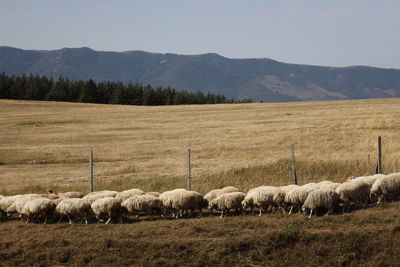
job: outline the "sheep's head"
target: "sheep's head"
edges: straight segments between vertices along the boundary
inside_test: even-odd
[[[216,208],[216,202],[214,201],[210,201],[208,204],[208,209],[210,209],[211,210]]]
[[[380,188],[376,188],[376,189],[371,190],[370,194],[370,198],[371,202],[376,202],[379,198],[379,197],[382,193],[381,189]]]
[[[253,204],[253,200],[252,198],[248,198],[246,197],[241,203],[243,209],[245,209],[252,206]]]
[[[302,208],[303,213],[306,214],[307,214],[307,211],[310,210],[303,205]]]

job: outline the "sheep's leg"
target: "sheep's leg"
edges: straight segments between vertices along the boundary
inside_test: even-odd
[[[86,224],[88,224],[88,216],[86,216],[84,217],[85,223]]]
[[[111,217],[113,216],[109,216],[109,218],[106,222],[105,224],[107,224],[111,222]]]
[[[311,208],[310,213],[310,214],[308,218],[311,218],[313,211]]]
[[[222,209],[221,212],[220,218],[222,218],[224,213],[224,209]]]
[[[45,216],[44,224],[48,224],[47,223],[48,216]]]
[[[67,216],[69,220],[69,224],[72,224],[72,221],[69,215],[67,215]]]
[[[290,210],[288,214],[291,214],[293,210],[293,207],[295,206],[291,205]]]
[[[259,216],[263,215],[262,214],[262,207],[260,207],[259,210]]]
[[[29,222],[30,216],[28,214],[26,224],[30,223]]]
[[[285,207],[280,206],[282,207],[280,207],[284,215],[285,213],[286,215],[286,212],[284,208]]]
[[[326,216],[327,216],[333,212],[333,209],[329,209],[325,215]]]

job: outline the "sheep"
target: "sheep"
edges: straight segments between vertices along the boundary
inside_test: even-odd
[[[139,213],[142,212],[146,214],[151,214],[156,213],[160,214],[161,210],[161,200],[154,196],[145,194],[146,195],[139,195],[133,196],[129,198],[121,203],[121,207],[125,208],[129,214],[137,214],[137,217],[139,217]]]
[[[101,221],[101,217],[107,215],[108,219],[105,224],[107,224],[111,221],[112,217],[120,215],[121,201],[120,199],[117,199],[113,197],[105,197],[95,200],[91,205],[91,207],[93,211],[93,213],[99,222]]]
[[[400,195],[400,173],[394,173],[389,175],[381,177],[377,179],[376,180],[372,186],[370,192],[370,196],[371,200],[376,200],[374,199],[378,198],[378,203],[388,198],[391,199],[395,199],[399,197]]]
[[[71,217],[74,218],[84,218],[86,225],[88,222],[88,217],[91,207],[92,206],[83,200],[84,199],[78,198],[65,198],[60,201],[56,207],[56,211],[60,217],[59,222],[61,221],[63,216],[67,216],[69,220],[69,224],[72,224]]]
[[[309,217],[310,219],[314,211],[317,212],[318,209],[327,209],[327,213],[324,215],[328,215],[334,211],[335,207],[337,207],[339,199],[338,193],[336,191],[332,190],[321,189],[317,189],[315,190],[310,192],[307,197],[302,207],[304,213],[305,215],[308,210],[310,211],[308,219]]]
[[[374,175],[366,176],[352,177],[348,178],[346,182],[362,181],[366,183],[369,187],[371,190],[372,186],[377,179],[382,177],[386,177],[386,175],[382,174],[376,174]]]
[[[301,210],[301,207],[306,199],[309,193],[317,188],[315,183],[312,183],[297,187],[296,187],[290,191],[285,195],[285,204],[290,206],[289,214],[291,214],[293,210],[293,208],[297,207],[300,214]]]
[[[145,195],[151,195],[157,198],[159,198],[160,194],[159,192],[146,192]]]
[[[285,213],[286,215],[285,204],[285,198],[286,194],[290,192],[292,190],[300,187],[299,185],[291,184],[292,185],[281,186],[274,195],[273,198],[273,202],[275,206],[276,207],[281,209],[284,215]]]
[[[241,192],[234,192],[230,193],[227,193],[223,194],[209,202],[208,208],[211,210],[214,209],[221,211],[221,215],[220,218],[222,218],[224,214],[224,212],[228,212],[232,209],[241,210],[242,208],[242,204],[241,204],[244,199],[246,195],[247,194],[245,194]]]
[[[279,204],[280,200],[278,198],[279,193],[283,193],[283,192],[279,187],[269,186],[260,186],[262,187],[255,188],[250,190],[242,202],[242,208],[245,209],[249,206],[253,206],[252,205],[256,206],[259,210],[259,216],[263,215],[262,214],[263,209],[269,210],[267,209],[271,208],[274,208],[275,204],[274,200],[273,199],[275,194],[277,195],[276,200],[279,207],[282,206]]]
[[[354,181],[346,182],[338,186],[335,190],[338,194],[340,200],[343,204],[343,211],[348,210],[350,207],[351,203],[356,204],[354,205],[360,204],[364,206],[364,207],[368,204],[370,188],[367,183],[363,182],[365,181],[359,180],[361,181]]]
[[[83,197],[82,199],[84,199],[86,203],[91,204],[98,199],[100,199],[106,197],[115,197],[118,193],[117,191],[113,191],[105,190],[103,191],[99,191],[90,193]]]
[[[218,189],[212,190],[205,195],[204,198],[205,199],[209,202],[215,198],[225,193],[238,192],[240,191],[235,187],[231,186],[228,186],[221,189]]]
[[[75,191],[70,192],[58,193],[59,198],[83,198],[85,195],[83,193]]]
[[[285,213],[286,215],[285,206],[285,199],[286,193],[282,188],[278,188],[278,189],[274,194],[272,200],[274,205],[274,209],[276,207],[281,209],[284,215]]]
[[[244,199],[241,204],[243,209],[244,210],[250,207],[251,209],[252,210],[254,206],[254,191],[262,190],[270,187],[268,186],[264,186],[260,186],[259,187],[253,188],[249,190],[248,191]],[[211,190],[210,192],[212,192]]]
[[[26,201],[36,198],[40,197],[40,195],[36,194],[26,194],[22,195],[19,195],[8,197],[3,200],[4,205],[3,210],[7,215],[7,216],[11,216],[12,214],[17,213],[21,214],[21,211]]]
[[[137,195],[142,195],[146,193],[140,189],[133,188],[133,189],[126,190],[118,193],[115,197],[120,200],[121,200],[121,202],[127,199],[132,196]]]
[[[15,202],[21,195],[15,195],[13,196],[7,196],[0,199],[0,210],[3,216],[4,215],[9,216],[8,212],[7,212],[11,206],[13,206]]]
[[[20,214],[20,218],[22,219],[22,212],[25,204],[29,201],[33,199],[35,199],[41,197],[40,195],[36,194],[25,194],[27,195],[22,195],[14,202],[14,206],[12,208],[16,209],[12,211],[10,206],[9,212],[15,212]]]
[[[203,197],[200,193],[193,191],[176,191],[170,194],[165,198],[161,199],[162,203],[165,208],[164,213],[168,210],[170,210],[174,213],[172,215],[177,218],[182,217],[185,212],[188,213],[189,210],[193,211],[198,209],[201,214],[203,208],[206,208],[208,203]]]
[[[22,210],[21,214],[27,216],[27,220],[26,223],[28,223],[30,218],[33,216],[34,217],[43,217],[44,219],[44,224],[46,224],[48,219],[52,214],[56,206],[52,201],[46,198],[40,197],[27,201],[29,202],[26,202]]]
[[[161,201],[163,206],[166,207],[171,205],[170,202],[170,196],[171,196],[179,192],[185,192],[188,190],[180,188],[179,189],[169,190],[171,191],[166,191],[160,194],[159,198]]]

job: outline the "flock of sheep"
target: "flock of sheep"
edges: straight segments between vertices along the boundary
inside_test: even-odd
[[[37,222],[60,221],[68,218],[69,223],[81,221],[88,223],[88,219],[95,218],[99,222],[108,223],[115,218],[120,222],[129,215],[170,216],[177,218],[190,215],[197,211],[201,214],[203,209],[208,208],[212,214],[215,209],[220,212],[221,218],[226,213],[232,211],[242,212],[249,210],[257,209],[260,215],[264,212],[274,212],[279,209],[284,213],[288,212],[290,214],[294,211],[303,212],[310,216],[323,212],[327,215],[333,213],[341,208],[343,212],[347,211],[352,207],[365,207],[372,203],[379,203],[384,200],[396,200],[400,195],[400,172],[387,175],[379,174],[370,176],[350,177],[343,183],[338,183],[327,181],[302,185],[290,185],[278,187],[272,186],[262,186],[249,190],[246,194],[231,186],[211,191],[204,196],[198,192],[179,189],[165,192],[161,194],[157,192],[145,192],[139,189],[132,189],[119,192],[109,190],[94,192],[84,195],[79,192],[55,193],[50,190],[47,194],[30,194],[10,196],[0,196],[0,217],[5,220],[18,216],[27,223],[33,220]]]

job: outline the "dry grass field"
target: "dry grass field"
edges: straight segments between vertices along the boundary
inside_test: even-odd
[[[51,187],[60,190],[87,190],[88,149],[93,148],[95,157],[95,189],[109,188],[119,190],[135,186],[152,191],[157,191],[186,186],[187,160],[187,148],[192,149],[193,177],[193,188],[202,193],[222,185],[235,185],[244,190],[260,184],[285,184],[290,182],[289,160],[291,144],[296,144],[299,183],[326,179],[342,181],[346,176],[369,174],[373,172],[376,159],[377,136],[383,136],[383,172],[392,172],[400,169],[400,99],[373,100],[318,102],[275,104],[241,104],[147,107],[86,104],[74,103],[0,100],[0,194],[41,191]]]
[[[142,221],[134,223],[105,225],[101,224],[52,224],[48,225],[36,224],[26,224],[16,221],[0,222],[0,266],[211,266],[215,265],[220,266],[400,266],[400,227],[399,218],[400,203],[396,202],[380,207],[366,209],[346,214],[308,219],[303,214],[287,215],[277,214],[258,216],[240,216],[223,218],[213,217],[174,220]]]
[[[43,192],[47,189],[87,191],[87,155],[90,148],[95,150],[95,189],[122,189],[138,187],[148,191],[161,191],[185,186],[187,148],[191,148],[193,167],[193,189],[204,193],[210,189],[232,184],[244,190],[263,184],[290,184],[290,145],[295,143],[299,182],[326,180],[342,181],[348,176],[374,173],[377,135],[383,136],[383,170],[388,173],[400,170],[400,99],[376,100],[274,104],[260,104],[148,107],[0,100],[0,194],[6,195],[21,192]],[[174,220],[166,219],[136,221],[132,223],[104,225],[96,224],[52,224],[48,225],[26,224],[15,221],[0,221],[0,266],[180,266],[231,265],[238,266],[318,266],[325,265],[348,266],[400,266],[400,226],[399,219],[400,201],[349,213],[308,219],[302,214],[289,215],[269,214],[260,217],[252,215],[221,218],[207,216],[200,218]]]

